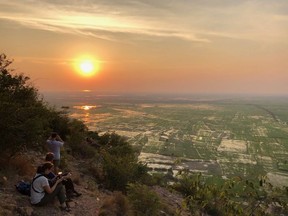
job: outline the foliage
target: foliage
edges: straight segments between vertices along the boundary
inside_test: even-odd
[[[270,184],[266,182],[266,178],[261,175],[257,181],[247,180],[237,177],[223,181],[224,182],[219,184],[211,183],[207,183],[207,179],[204,179],[201,173],[190,173],[187,171],[183,171],[180,175],[179,181],[172,187],[181,192],[185,197],[185,204],[188,209],[196,215],[201,215],[203,212],[210,215],[267,215],[268,210],[276,211],[276,204],[281,207],[280,213],[287,213],[287,195],[283,189],[275,188]]]
[[[69,146],[71,147],[72,153],[75,156],[79,156],[82,158],[91,158],[95,157],[96,153],[96,149],[84,142],[86,135],[87,137],[88,130],[87,126],[81,121],[74,119],[70,119],[69,124],[68,122],[69,127],[68,131],[69,131],[67,138],[69,141]]]
[[[163,186],[163,187],[167,186],[168,182],[167,183],[165,176],[167,176],[163,173],[157,172],[156,173],[152,173],[151,176],[151,181],[149,185],[156,185]]]
[[[5,54],[1,54],[0,57],[0,117],[0,129],[1,143],[0,143],[2,154],[5,153],[13,154],[26,146],[30,146],[34,143],[41,142],[43,133],[50,123],[46,115],[50,112],[49,111],[44,102],[39,97],[37,89],[28,83],[29,78],[22,74],[18,75],[12,75],[13,70],[8,68],[12,61],[8,60]]]
[[[99,137],[99,144],[101,147],[99,151],[99,156],[101,159],[100,161],[102,165],[101,181],[105,187],[112,190],[116,190],[125,191],[127,184],[139,181],[143,181],[147,180],[148,173],[147,175],[148,170],[146,166],[142,164],[137,162],[137,156],[134,150],[131,145],[127,142],[125,138],[118,135],[114,133],[107,133]]]
[[[88,131],[87,133],[87,137],[89,137],[93,140],[97,140],[97,142],[100,138],[99,134],[97,133],[99,132],[93,131]]]
[[[99,212],[99,216],[125,216],[132,215],[127,197],[125,196],[120,192],[114,192],[112,196],[105,200],[104,201],[103,205],[101,207]]]
[[[152,215],[159,215],[159,212],[161,208],[161,204],[159,196],[147,186],[139,184],[129,184],[128,191],[128,195],[127,195],[129,200],[132,205],[133,210],[135,215],[139,216]]]

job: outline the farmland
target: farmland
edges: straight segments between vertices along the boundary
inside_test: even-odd
[[[184,168],[210,176],[215,175],[224,177],[239,176],[251,178],[256,178],[260,175],[267,175],[272,183],[283,185],[288,179],[288,164],[287,160],[288,152],[288,114],[287,110],[288,100],[281,98],[204,98],[190,99],[184,98],[177,99],[157,98],[143,98],[124,98],[100,98],[70,103],[69,116],[83,120],[90,129],[103,133],[110,131],[127,137],[129,142],[140,151],[139,159],[147,164],[151,172],[168,171],[175,173],[179,170]],[[85,105],[94,105],[93,109],[80,109]]]

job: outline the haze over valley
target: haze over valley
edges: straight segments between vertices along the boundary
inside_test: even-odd
[[[71,93],[53,95],[47,94],[47,99],[59,108],[67,111],[70,117],[83,120],[89,129],[100,133],[113,132],[125,136],[132,145],[141,151],[138,159],[147,164],[151,172],[162,172],[176,175],[179,170],[188,169],[208,176],[212,175],[227,178],[234,176],[239,176],[251,178],[257,178],[262,175],[266,175],[275,185],[283,185],[288,179],[287,173],[288,169],[287,157],[288,153],[288,116],[286,109],[288,103],[286,97],[253,97],[229,95],[224,96],[216,95],[184,95],[170,96],[160,95],[156,96],[138,95],[101,95],[90,92]]]

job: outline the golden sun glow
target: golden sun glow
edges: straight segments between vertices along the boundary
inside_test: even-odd
[[[74,62],[76,71],[81,75],[85,77],[90,77],[95,75],[99,70],[99,62],[90,57],[81,57],[83,58],[79,58]]]
[[[85,74],[89,74],[93,71],[94,67],[93,63],[92,62],[87,60],[88,61],[82,61],[84,62],[80,63],[80,67],[81,71]]]
[[[96,108],[96,106],[86,105],[85,105],[81,107],[83,110],[89,110],[95,108]]]

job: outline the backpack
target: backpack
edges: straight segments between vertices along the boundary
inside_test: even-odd
[[[30,182],[26,182],[22,180],[18,182],[15,186],[17,191],[24,195],[30,196],[30,192],[31,184]]]
[[[24,195],[30,196],[30,192],[31,188],[31,186],[33,190],[38,193],[42,193],[37,191],[36,191],[33,186],[34,185],[32,185],[35,180],[40,177],[44,175],[40,175],[38,176],[34,178],[33,177],[32,183],[28,182],[26,182],[23,180],[19,181],[15,186],[17,191]]]

